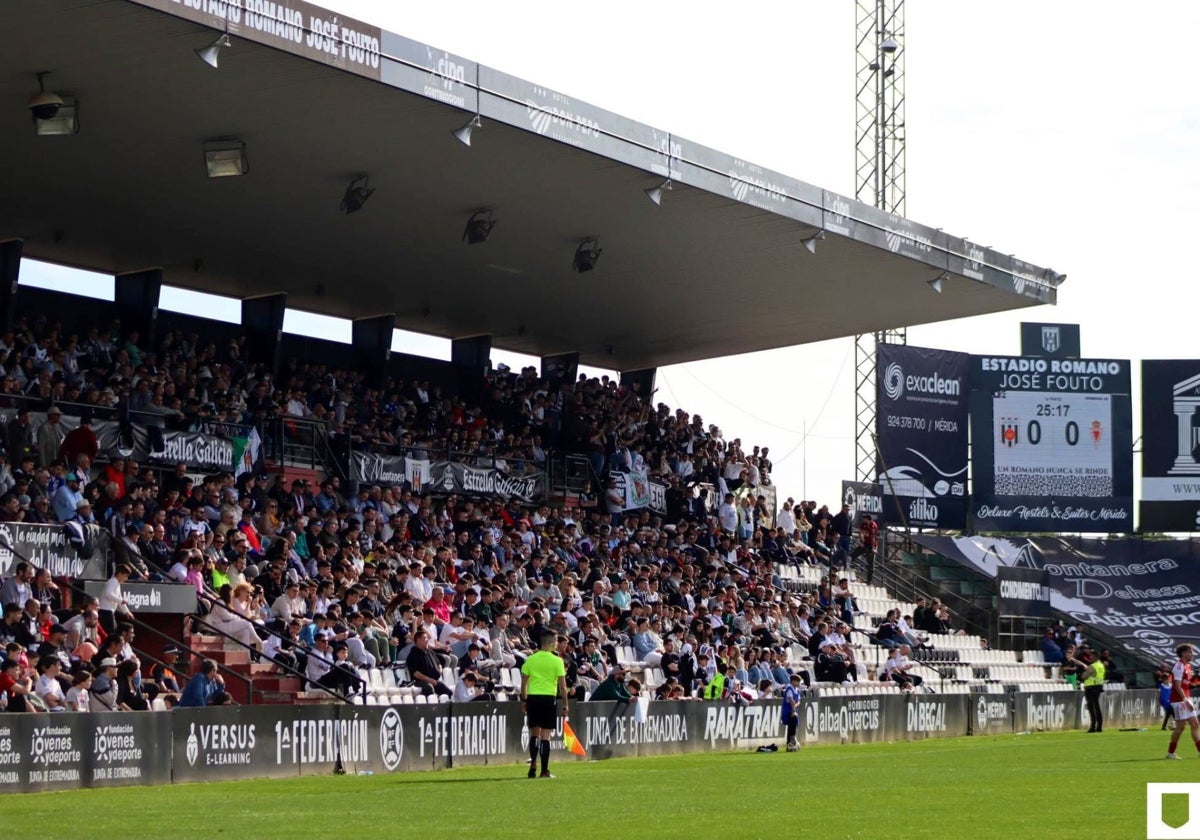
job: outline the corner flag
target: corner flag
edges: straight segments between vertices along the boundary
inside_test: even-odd
[[[563,725],[564,739],[564,745],[569,752],[578,756],[586,756],[586,751],[581,741],[578,739],[568,721],[564,719]]]

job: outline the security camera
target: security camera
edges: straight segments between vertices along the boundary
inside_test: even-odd
[[[43,91],[31,98],[28,106],[34,118],[38,120],[47,120],[55,117],[64,103],[61,97],[54,93]]]

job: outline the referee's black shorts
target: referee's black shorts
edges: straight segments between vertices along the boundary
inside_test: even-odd
[[[526,700],[527,724],[531,729],[535,727],[545,729],[554,730],[557,725],[556,702],[558,698],[554,695],[529,695]]]

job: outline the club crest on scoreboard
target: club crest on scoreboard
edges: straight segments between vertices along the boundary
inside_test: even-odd
[[[1016,418],[1006,418],[1000,418],[999,428],[1000,430],[1000,442],[1004,445],[1010,447],[1016,446],[1019,442],[1019,424]]]

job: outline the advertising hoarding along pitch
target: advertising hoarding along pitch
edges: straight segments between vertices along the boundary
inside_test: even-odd
[[[883,518],[886,523],[945,529],[965,528],[967,464],[968,460],[968,418],[967,379],[970,357],[963,353],[881,343],[877,352],[877,401],[876,430],[879,483],[883,497]]]
[[[1140,528],[1144,531],[1164,531],[1179,532],[1200,530],[1200,387],[1200,360],[1144,360],[1142,364],[1142,494],[1140,506]]]
[[[1132,530],[1132,432],[1130,390],[1130,363],[1126,360],[1064,360],[1022,357],[974,356],[971,362],[971,406],[974,476],[973,528],[982,531],[1031,531],[1126,532]]]

